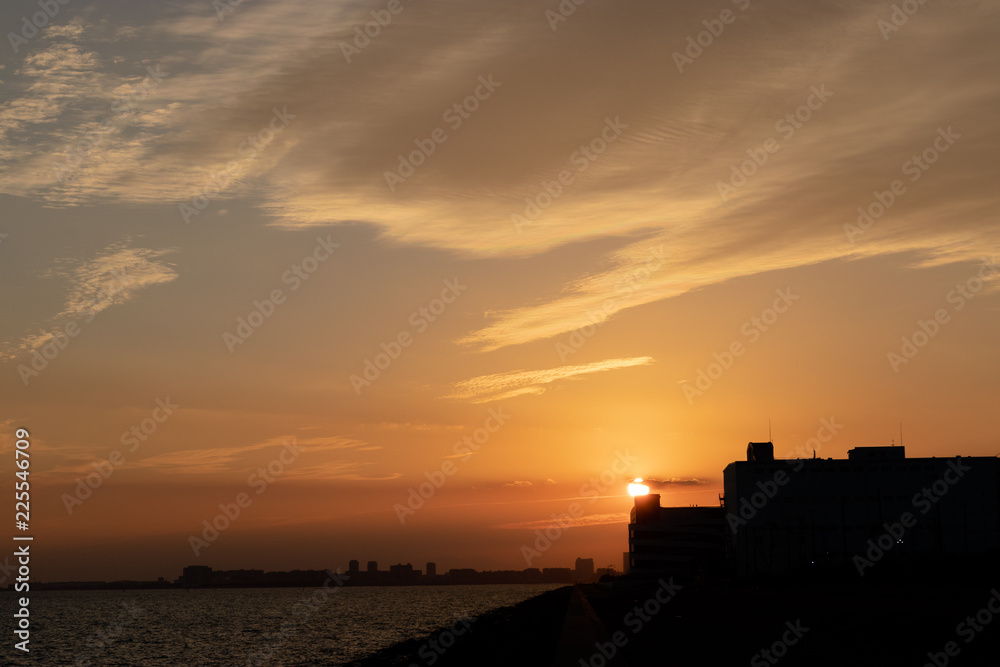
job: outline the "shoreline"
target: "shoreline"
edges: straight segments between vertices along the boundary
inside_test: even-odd
[[[564,586],[540,594],[511,606],[499,607],[483,614],[472,622],[468,631],[457,637],[453,645],[443,649],[442,643],[449,643],[444,635],[451,632],[451,628],[441,628],[423,637],[403,641],[381,650],[371,656],[344,664],[343,667],[409,667],[413,665],[443,667],[497,667],[514,665],[551,664],[554,655],[573,587]],[[543,662],[531,662],[527,655]]]
[[[939,572],[937,577],[928,576],[902,581],[846,585],[842,582],[817,580],[796,585],[768,586],[758,583],[700,582],[666,578],[655,582],[634,582],[617,588],[596,584],[567,586],[549,591],[512,606],[499,608],[482,615],[449,649],[437,651],[428,648],[446,629],[388,647],[371,656],[348,663],[343,667],[487,667],[517,665],[527,667],[642,667],[666,664],[699,665],[774,664],[779,652],[781,666],[838,667],[844,665],[882,667],[888,664],[925,664],[930,656],[950,645],[962,653],[961,665],[989,665],[1000,655],[1000,616],[974,634],[961,624],[995,599],[1000,604],[1000,573],[971,581]]]

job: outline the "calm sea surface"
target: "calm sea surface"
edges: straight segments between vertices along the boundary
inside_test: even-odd
[[[369,587],[329,588],[326,599],[313,588],[52,592],[31,592],[31,657],[3,664],[78,665],[272,665],[276,666],[337,665],[365,656],[401,640],[421,636],[464,617],[474,617],[496,607],[514,604],[559,585],[487,585],[475,586]],[[3,657],[14,657],[11,615],[5,612]],[[14,610],[14,594],[3,592],[4,608]]]

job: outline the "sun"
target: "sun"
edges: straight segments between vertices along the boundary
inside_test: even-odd
[[[632,482],[628,484],[628,493],[633,496],[645,495],[649,495],[649,488],[647,485],[641,484],[643,478],[637,478]]]

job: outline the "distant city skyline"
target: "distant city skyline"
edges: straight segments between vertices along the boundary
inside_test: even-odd
[[[450,568],[438,573],[434,562],[427,562],[425,570],[415,569],[411,563],[395,563],[380,571],[377,561],[368,561],[365,568],[361,569],[359,560],[349,561],[347,568],[299,569],[280,571],[268,571],[253,568],[217,569],[207,565],[190,565],[185,567],[179,577],[158,577],[154,579],[122,579],[75,581],[31,581],[41,589],[66,588],[156,588],[206,586],[288,586],[318,585],[335,578],[337,586],[493,584],[498,583],[591,583],[603,576],[621,574],[620,569],[595,567],[593,559],[578,557],[572,567],[525,568],[521,570],[477,570],[473,568]]]

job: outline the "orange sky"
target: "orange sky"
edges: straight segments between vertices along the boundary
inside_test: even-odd
[[[928,3],[896,26],[891,3],[694,2],[588,2],[560,21],[557,3],[409,2],[355,54],[354,31],[386,6],[299,1],[243,3],[220,18],[203,3],[121,8],[111,3],[64,7],[37,36],[4,45],[0,69],[0,354],[0,451],[11,463],[15,428],[32,431],[32,527],[39,546],[35,572],[40,580],[176,577],[184,565],[276,569],[342,567],[351,559],[485,569],[528,567],[522,548],[578,502],[583,512],[531,566],[568,567],[578,555],[620,567],[626,545],[627,479],[653,478],[665,504],[718,504],[722,469],[772,428],[776,454],[811,453],[824,422],[839,425],[816,454],[841,458],[852,447],[904,440],[909,456],[996,455],[997,274],[997,2]],[[216,539],[194,550],[191,537],[243,493],[250,502]],[[428,476],[444,481],[411,515],[398,509]],[[86,499],[75,488],[99,467],[110,473]],[[23,6],[4,6],[2,25],[20,25]]]

